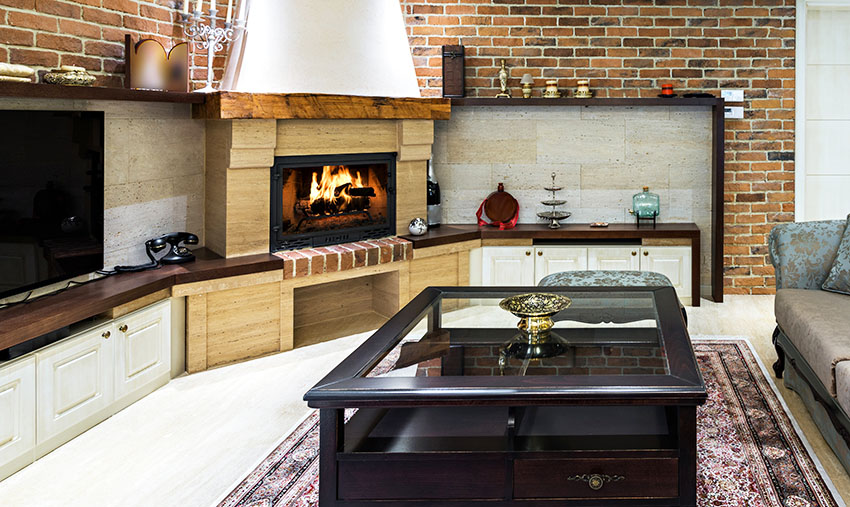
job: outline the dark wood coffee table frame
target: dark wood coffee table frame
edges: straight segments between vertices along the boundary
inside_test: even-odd
[[[669,375],[511,376],[363,377],[425,316],[431,329],[440,328],[440,306],[443,296],[468,299],[503,296],[541,290],[533,287],[430,287],[424,290],[304,396],[310,407],[320,409],[320,506],[329,506],[443,505],[538,506],[563,505],[696,506],[696,407],[706,401],[706,393],[674,288],[586,288],[546,287],[547,292],[638,292],[653,293],[669,369]],[[444,407],[473,407],[479,411],[492,407],[508,407],[505,447],[500,450],[466,448],[462,450],[371,452],[348,452],[344,419],[344,408],[360,408],[366,422],[372,412],[377,420],[390,410],[451,410]],[[599,447],[547,451],[513,447],[519,422],[525,411],[548,407],[570,407],[602,406],[624,411],[631,407],[664,412],[671,433],[638,445],[624,445],[624,438],[591,438],[586,442],[599,442]]]

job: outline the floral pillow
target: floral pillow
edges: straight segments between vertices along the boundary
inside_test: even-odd
[[[845,230],[838,249],[835,260],[827,278],[822,287],[825,290],[850,295],[850,215],[848,215],[848,225]]]

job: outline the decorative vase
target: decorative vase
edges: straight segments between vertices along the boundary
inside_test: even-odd
[[[424,219],[417,217],[410,221],[408,229],[411,235],[416,236],[420,236],[425,234],[428,230],[428,226]]]
[[[576,83],[578,85],[574,95],[575,98],[592,98],[592,93],[589,88],[589,80],[580,80]]]
[[[548,80],[544,83],[546,84],[545,90],[543,96],[545,98],[560,98],[561,94],[557,86],[557,80]]]

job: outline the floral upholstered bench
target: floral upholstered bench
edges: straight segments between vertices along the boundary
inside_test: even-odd
[[[592,270],[588,271],[566,271],[551,274],[541,279],[538,286],[590,287],[673,287],[672,282],[665,275],[656,272],[642,271],[612,270]],[[687,324],[687,313],[685,307],[679,302],[684,320]]]

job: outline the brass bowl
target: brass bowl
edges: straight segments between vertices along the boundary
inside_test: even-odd
[[[529,343],[536,343],[545,337],[554,324],[551,317],[571,305],[571,300],[567,297],[549,293],[531,293],[512,296],[504,299],[499,303],[501,308],[520,318],[517,328],[529,338]]]

